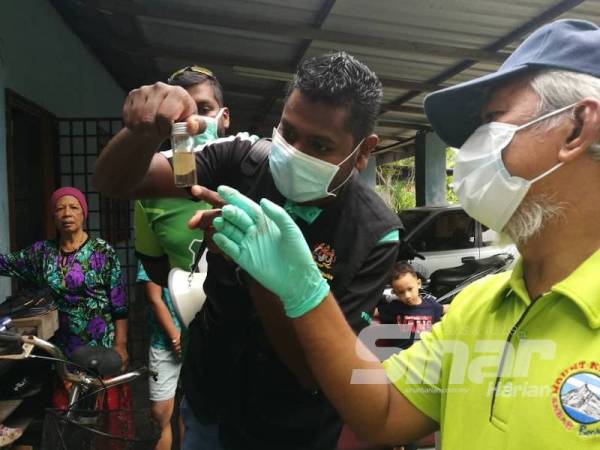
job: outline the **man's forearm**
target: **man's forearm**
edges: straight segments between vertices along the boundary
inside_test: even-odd
[[[118,134],[114,136],[100,154],[94,167],[93,184],[102,193],[112,197],[128,198],[134,189],[143,180],[147,173],[154,154],[163,140],[156,135],[137,133],[131,131],[127,128],[123,128]]]
[[[356,350],[357,346],[363,347],[363,354],[369,353],[349,326],[331,293],[320,305],[299,318],[293,320],[293,325],[313,373],[322,389],[344,419],[358,434],[367,439],[392,445],[409,441],[425,435],[436,428],[436,424],[418,411],[387,382],[381,363],[373,356],[373,362],[360,358]],[[379,370],[380,376],[374,378],[372,383],[352,384],[352,376],[355,369],[364,369]]]
[[[279,298],[265,289],[253,280],[248,280],[247,285],[257,311],[260,317],[266,334],[276,353],[282,361],[294,375],[300,384],[306,389],[313,390],[316,386],[316,382],[304,355],[303,350],[298,340],[294,330],[290,323],[290,319],[286,317]]]

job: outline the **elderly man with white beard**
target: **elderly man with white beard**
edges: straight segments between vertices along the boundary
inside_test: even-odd
[[[515,240],[522,256],[511,272],[495,275],[470,285],[455,300],[446,317],[415,345],[379,362],[377,348],[358,338],[347,325],[331,292],[321,299],[289,304],[284,285],[317,278],[318,270],[298,229],[282,209],[263,199],[259,206],[228,187],[219,190],[229,205],[223,209],[223,217],[215,221],[215,242],[258,282],[281,299],[285,310],[294,311],[292,323],[313,371],[324,392],[354,430],[369,440],[390,444],[409,442],[441,428],[443,449],[600,449],[600,110],[600,28],[589,22],[563,19],[541,27],[525,40],[496,72],[428,95],[424,108],[436,132],[448,144],[460,148],[456,161],[454,187],[463,206],[472,217]]]

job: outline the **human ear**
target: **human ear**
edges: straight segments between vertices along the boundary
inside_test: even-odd
[[[368,165],[369,157],[371,153],[375,148],[378,143],[378,136],[374,134],[371,134],[364,139],[360,145],[358,152],[359,154],[355,164],[356,170],[360,171],[364,170]]]
[[[225,131],[229,128],[230,124],[230,113],[228,107],[223,107],[223,110],[221,118],[222,122],[222,127]]]
[[[600,101],[594,98],[585,98],[574,107],[574,127],[563,146],[560,150],[558,155],[560,162],[567,162],[571,161],[581,154],[585,152],[593,143],[597,142],[600,136]]]

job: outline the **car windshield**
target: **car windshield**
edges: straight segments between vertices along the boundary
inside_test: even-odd
[[[422,222],[430,213],[427,211],[405,210],[400,212],[399,216],[405,228],[407,234],[414,230],[418,224]]]
[[[409,239],[412,246],[418,251],[434,251],[455,250],[475,247],[475,221],[462,210],[447,210],[436,213],[430,222],[429,220],[426,226],[418,230],[418,232]]]

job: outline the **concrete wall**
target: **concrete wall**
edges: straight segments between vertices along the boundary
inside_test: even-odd
[[[0,253],[9,251],[9,232],[7,187],[5,89],[10,89],[59,117],[114,117],[120,115],[125,93],[100,63],[88,50],[62,19],[47,0],[2,0],[0,4]],[[0,302],[9,294],[10,280],[0,276]]]

